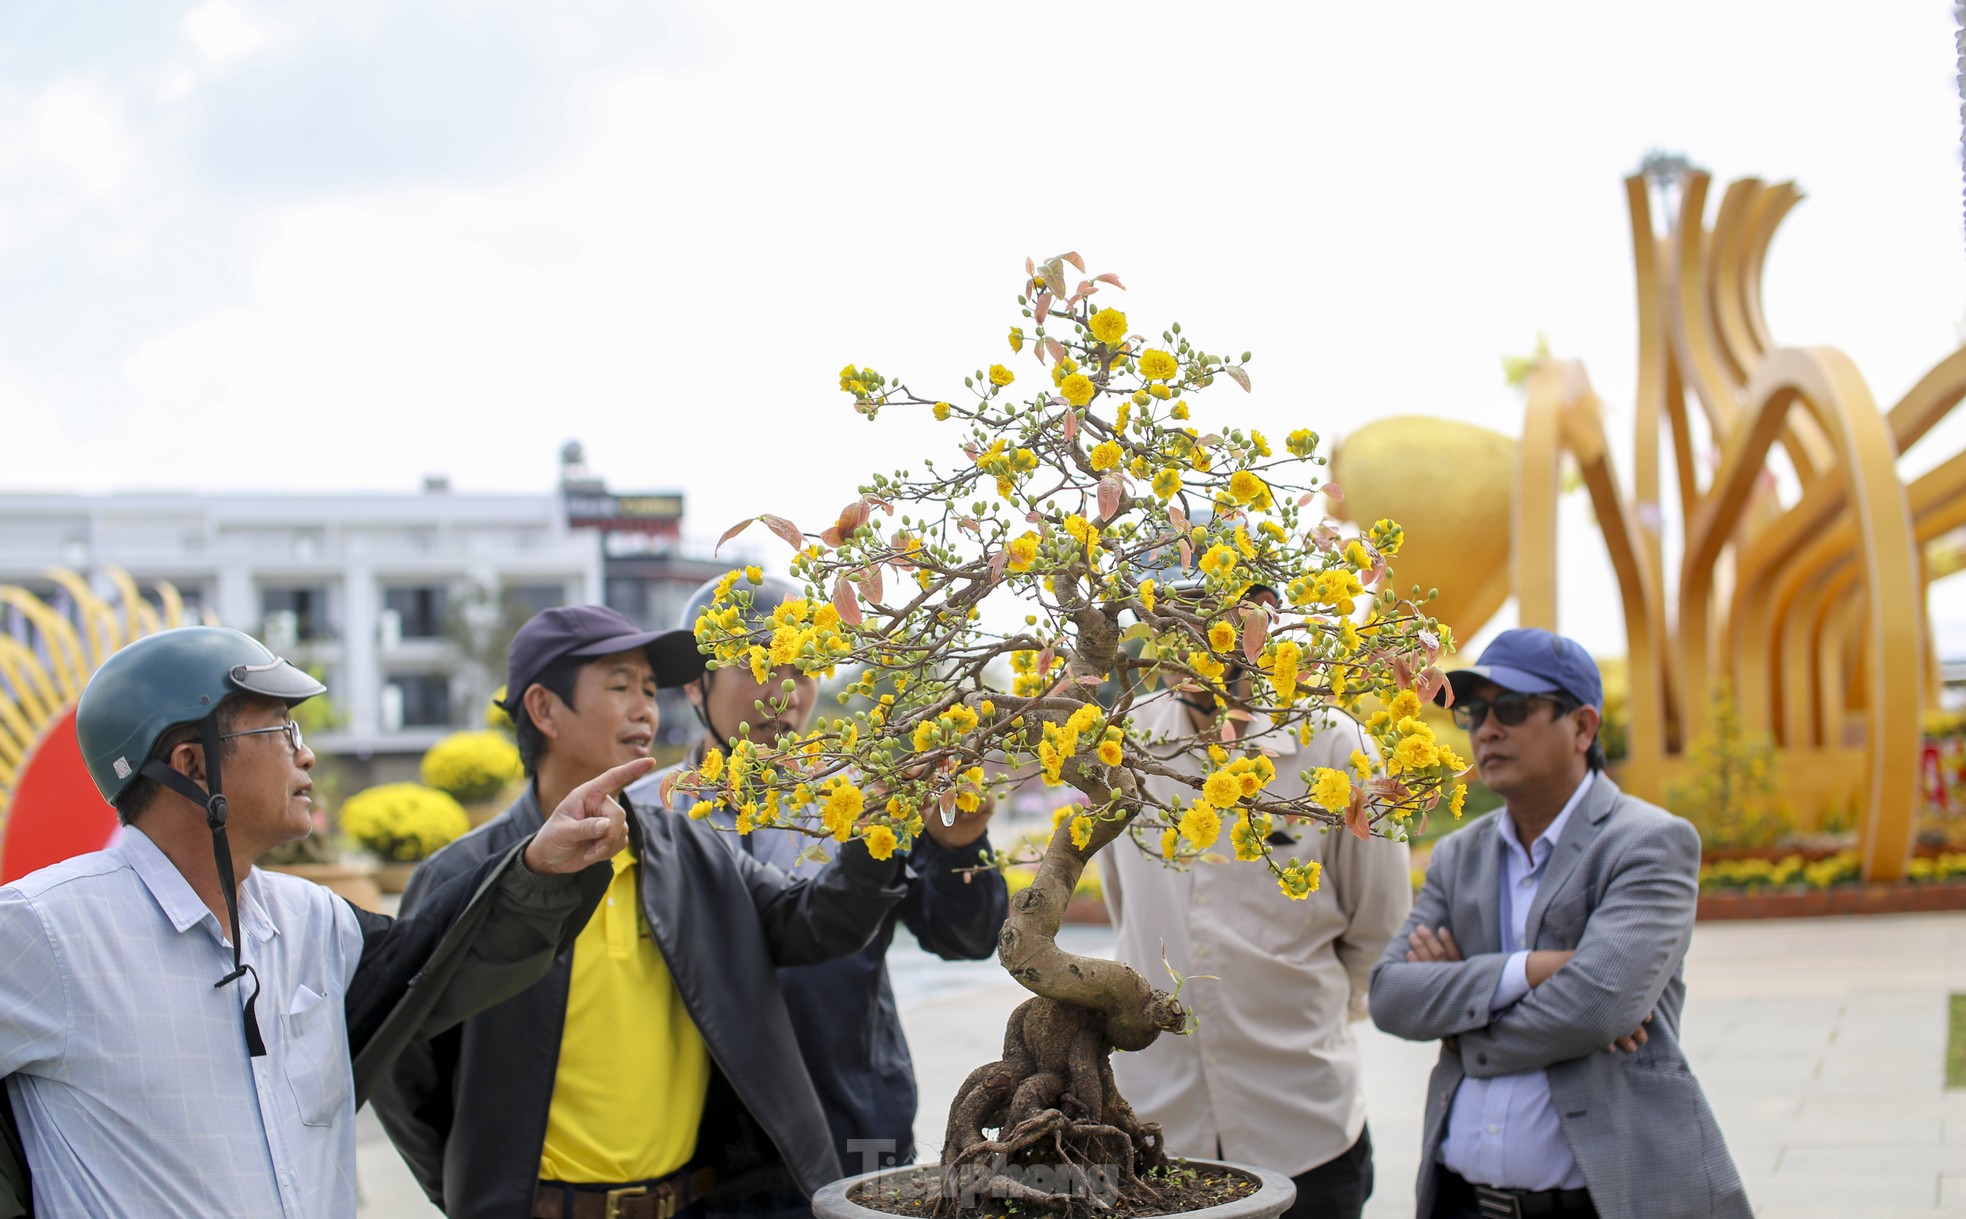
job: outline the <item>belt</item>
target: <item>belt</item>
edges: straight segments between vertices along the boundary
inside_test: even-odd
[[[540,1180],[529,1213],[532,1219],[670,1219],[705,1196],[715,1182],[714,1170],[703,1168],[692,1171],[685,1169],[657,1179],[622,1185],[575,1183]]]
[[[1473,1202],[1477,1212],[1485,1219],[1528,1219],[1533,1216],[1563,1217],[1570,1216],[1580,1219],[1594,1219],[1597,1214],[1587,1189],[1520,1190],[1476,1184],[1443,1167],[1439,1167],[1439,1186],[1444,1200],[1452,1202]]]

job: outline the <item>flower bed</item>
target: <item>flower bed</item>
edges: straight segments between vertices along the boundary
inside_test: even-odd
[[[1845,850],[1808,857],[1798,851],[1775,860],[1759,854],[1718,860],[1702,865],[1698,918],[1711,921],[1755,918],[1929,912],[1966,910],[1966,854],[1949,852],[1919,856],[1910,862],[1905,883],[1861,885],[1857,853]]]

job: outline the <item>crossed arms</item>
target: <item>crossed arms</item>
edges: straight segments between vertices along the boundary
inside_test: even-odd
[[[1661,816],[1619,835],[1610,825],[1593,848],[1613,853],[1597,883],[1601,889],[1576,946],[1567,957],[1549,950],[1530,953],[1527,995],[1498,1008],[1493,1003],[1510,954],[1491,950],[1460,959],[1450,915],[1464,842],[1443,839],[1406,927],[1388,946],[1372,974],[1372,1016],[1382,1029],[1412,1041],[1453,1038],[1466,1076],[1489,1077],[1548,1067],[1627,1040],[1634,1049],[1645,1022],[1677,970],[1689,942],[1697,894],[1698,838],[1690,824]],[[1477,929],[1461,928],[1460,941],[1479,934]]]

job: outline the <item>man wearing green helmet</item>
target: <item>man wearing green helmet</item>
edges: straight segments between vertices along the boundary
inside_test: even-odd
[[[353,1114],[379,1073],[404,1047],[536,982],[589,916],[609,880],[605,861],[627,840],[622,812],[609,795],[651,768],[644,759],[619,767],[574,791],[534,835],[426,902],[415,917],[395,921],[359,910],[308,881],[253,870],[259,856],[310,831],[312,755],[289,711],[324,687],[249,637],[220,627],[183,627],[142,638],[108,659],[82,692],[75,725],[85,764],[126,828],[111,848],[61,862],[0,888],[0,936],[9,960],[0,974],[0,1219],[23,1215],[351,1216],[355,1211]]]

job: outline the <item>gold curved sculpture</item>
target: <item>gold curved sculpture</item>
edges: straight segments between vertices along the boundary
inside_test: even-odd
[[[1651,179],[1641,173],[1627,179],[1640,322],[1632,488],[1625,492],[1609,454],[1602,407],[1580,363],[1543,358],[1528,376],[1513,498],[1509,580],[1523,624],[1557,628],[1556,507],[1563,456],[1575,458],[1616,573],[1629,638],[1629,751],[1621,781],[1636,794],[1658,801],[1704,724],[1714,683],[1730,680],[1747,727],[1773,735],[1780,752],[1783,796],[1801,826],[1817,825],[1832,812],[1856,812],[1865,879],[1901,879],[1913,839],[1921,713],[1938,695],[1937,663],[1925,606],[1928,583],[1958,567],[1956,555],[1927,562],[1925,548],[1966,523],[1966,452],[1907,484],[1895,469],[1898,456],[1966,397],[1966,347],[1942,360],[1886,413],[1852,362],[1837,349],[1777,346],[1761,309],[1761,270],[1778,223],[1803,196],[1794,186],[1743,178],[1728,187],[1708,227],[1709,174],[1678,172],[1679,208],[1661,235],[1653,221]],[[1689,391],[1719,462],[1708,475],[1689,406]],[[1663,535],[1675,519],[1683,541],[1675,571],[1668,573]],[[1784,464],[1797,489],[1788,503],[1778,491]],[[1661,496],[1668,461],[1676,493],[1670,509]],[[1385,503],[1385,514],[1403,518],[1414,506]],[[1454,623],[1463,638],[1481,625]]]
[[[162,609],[150,607],[129,575],[117,567],[104,567],[104,575],[118,592],[115,604],[98,596],[82,576],[66,569],[50,568],[42,573],[66,594],[70,604],[66,614],[23,587],[0,584],[0,628],[5,628],[9,609],[18,620],[19,635],[0,629],[0,836],[4,835],[13,792],[20,773],[49,726],[59,721],[78,697],[92,672],[113,652],[134,638],[183,623],[183,602],[176,588],[163,581],[155,585]]]

